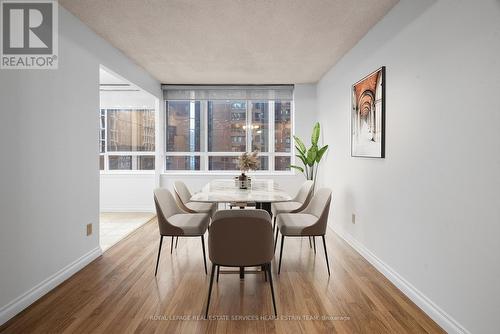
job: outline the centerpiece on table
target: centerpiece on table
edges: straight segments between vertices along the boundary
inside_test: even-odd
[[[251,178],[244,174],[250,170],[255,170],[259,167],[258,152],[259,151],[255,151],[251,153],[244,152],[239,158],[239,163],[240,171],[242,172],[240,176],[238,176],[238,184],[240,189],[248,189],[251,185]]]

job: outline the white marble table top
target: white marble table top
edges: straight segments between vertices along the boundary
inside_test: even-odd
[[[218,179],[212,181],[203,187],[201,191],[192,195],[190,200],[194,202],[219,202],[223,203],[236,202],[282,202],[289,201],[292,199],[290,195],[279,188],[279,187],[274,180],[264,179],[252,179],[250,189],[239,189],[234,180],[235,179]]]

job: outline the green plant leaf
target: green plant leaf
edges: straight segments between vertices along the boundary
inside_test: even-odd
[[[308,150],[307,155],[307,165],[311,166],[312,167],[316,161],[317,153],[318,153],[318,149],[316,145],[314,145]]]
[[[303,142],[300,138],[294,135],[293,137],[296,143],[304,155],[306,152],[306,147]]]
[[[299,154],[304,155],[307,153],[301,149],[298,145],[295,145],[295,147],[299,153]]]
[[[307,158],[305,156],[301,155],[296,155],[296,157],[297,157],[302,161],[305,166],[307,166],[308,165],[307,160]]]
[[[302,167],[294,165],[291,165],[288,167],[299,170],[300,172],[304,173],[304,169]]]
[[[327,150],[328,149],[328,145],[323,146],[317,153],[316,160],[317,164],[318,163],[320,162],[324,154]]]
[[[320,125],[318,121],[314,126],[311,138],[311,143],[314,147],[315,146],[318,144],[320,133]]]

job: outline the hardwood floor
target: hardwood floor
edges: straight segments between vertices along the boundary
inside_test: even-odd
[[[217,320],[201,320],[206,302],[209,277],[204,272],[200,238],[181,238],[172,256],[169,251],[170,240],[165,238],[157,279],[154,274],[159,237],[155,218],[110,249],[99,258],[0,328],[0,333],[239,333],[443,333],[445,332],[398,290],[373,267],[330,230],[326,234],[332,276],[328,277],[322,246],[318,248],[315,256],[306,238],[288,238],[285,243],[281,275],[277,275],[277,261],[272,263],[279,320],[253,320],[262,317],[271,317],[273,313],[269,286],[261,274],[246,274],[244,281],[234,274],[221,274],[219,282],[214,284],[209,314]],[[248,318],[235,321],[238,316]],[[331,317],[324,320],[320,317]]]

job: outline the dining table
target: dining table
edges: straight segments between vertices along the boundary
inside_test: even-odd
[[[239,189],[238,182],[234,179],[215,179],[206,184],[199,192],[193,194],[190,201],[194,202],[217,203],[255,203],[257,209],[262,209],[268,211],[271,215],[271,203],[291,201],[292,197],[286,192],[272,179],[251,179],[250,186],[246,189]]]
[[[292,197],[280,187],[278,183],[271,179],[252,179],[247,189],[240,189],[238,180],[229,179],[216,179],[209,182],[198,192],[194,193],[190,199],[191,202],[218,203],[235,203],[242,204],[255,203],[256,209],[262,209],[267,211],[271,216],[271,204],[277,202],[284,202],[292,200]],[[240,267],[239,273],[242,280],[245,273],[251,271],[245,271],[243,267]],[[219,271],[222,273],[231,273],[234,271]],[[263,272],[262,269],[258,272]]]

